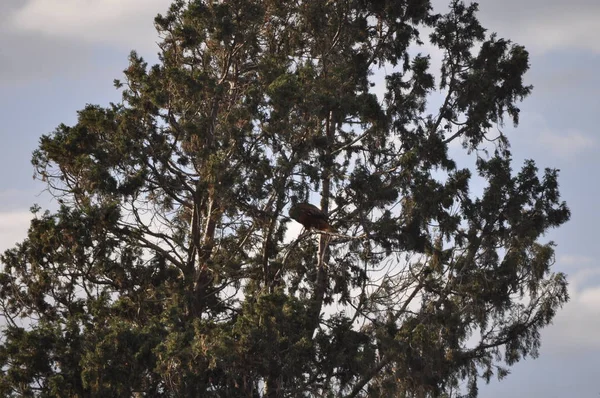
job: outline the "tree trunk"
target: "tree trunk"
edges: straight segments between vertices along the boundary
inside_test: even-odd
[[[217,203],[215,187],[211,186],[208,190],[208,196],[206,199],[204,209],[200,209],[201,202],[196,202],[195,206],[194,217],[198,217],[193,222],[192,231],[193,229],[191,248],[190,267],[194,275],[193,290],[193,314],[198,317],[206,306],[206,297],[210,294],[209,290],[213,277],[209,266],[209,262],[214,246],[214,236],[217,224],[220,218],[222,212]],[[204,231],[200,233],[200,212],[204,213],[206,221],[204,227]]]
[[[327,251],[330,236],[326,234],[321,234],[319,241],[319,245],[317,267],[317,274],[315,284],[315,288],[310,311],[310,318],[313,322],[310,329],[312,334],[319,325],[320,314],[328,280],[328,275],[327,264],[329,256]],[[334,130],[332,126],[332,112],[330,112],[327,118],[326,125],[326,131],[327,145],[324,152],[325,166],[323,170],[322,180],[321,203],[320,201],[321,210],[326,214],[328,213],[330,192],[332,159],[331,160],[332,153],[331,148],[333,141]]]

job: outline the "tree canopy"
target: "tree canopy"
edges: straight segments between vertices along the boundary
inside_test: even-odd
[[[159,36],[159,63],[150,66],[133,51],[123,78],[114,82],[123,95],[118,104],[84,106],[73,126],[61,125],[41,139],[32,161],[37,176],[61,205],[57,211],[44,211],[35,205],[27,239],[1,255],[0,309],[4,322],[0,347],[0,395],[5,396],[127,396],[280,397],[317,396],[372,397],[477,396],[479,380],[506,376],[510,366],[527,356],[537,356],[541,330],[568,299],[565,275],[551,271],[555,243],[542,240],[545,232],[566,222],[571,214],[559,194],[556,169],[539,170],[531,159],[514,169],[508,138],[499,127],[520,121],[518,103],[532,91],[522,78],[530,65],[525,48],[487,32],[477,20],[477,5],[453,0],[446,10],[433,10],[429,0],[327,1],[230,0],[226,1],[177,0],[154,20]],[[287,216],[293,196],[318,205],[337,233],[302,230]],[[443,56],[436,68],[429,55],[417,52],[432,48]]]

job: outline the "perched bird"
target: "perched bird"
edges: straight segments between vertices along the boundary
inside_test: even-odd
[[[301,224],[307,229],[313,228],[325,232],[337,232],[329,223],[327,215],[319,208],[309,203],[297,203],[293,200],[292,206],[289,212],[290,217]]]

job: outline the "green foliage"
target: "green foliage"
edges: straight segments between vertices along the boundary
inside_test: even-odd
[[[453,0],[447,13],[435,14],[428,0],[404,1],[320,0],[305,2],[238,0],[223,2],[178,0],[154,21],[160,35],[160,64],[150,66],[133,51],[122,80],[114,81],[124,100],[106,107],[89,105],[79,112],[75,126],[60,125],[53,133],[43,136],[32,160],[37,175],[62,204],[57,213],[41,212],[36,206],[27,239],[1,256],[0,310],[4,320],[0,350],[0,395],[5,396],[204,396],[208,397],[359,396],[387,397],[456,396],[465,380],[469,396],[477,396],[479,379],[507,376],[509,366],[540,349],[540,331],[568,299],[565,276],[551,271],[554,243],[540,241],[545,232],[566,222],[571,214],[559,195],[557,170],[539,171],[531,159],[515,172],[507,136],[491,137],[507,116],[518,124],[518,103],[532,91],[522,80],[529,66],[526,49],[485,31],[476,18],[477,7]],[[315,195],[340,235],[293,232],[287,213],[293,195],[314,201]],[[429,56],[413,53],[424,28],[430,30],[430,40],[444,55],[439,71],[433,70]],[[449,157],[449,145],[461,141],[465,154],[456,160]],[[458,167],[467,155],[476,157],[475,170]],[[480,196],[471,190],[473,174],[485,186]],[[375,74],[384,75],[385,87],[374,87]],[[442,98],[439,108],[431,110],[434,97]]]

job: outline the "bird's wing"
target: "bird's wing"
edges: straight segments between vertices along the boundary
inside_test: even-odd
[[[307,216],[327,220],[327,217],[323,211],[317,207],[311,204],[307,204],[305,203],[303,204],[299,204],[302,210]]]

